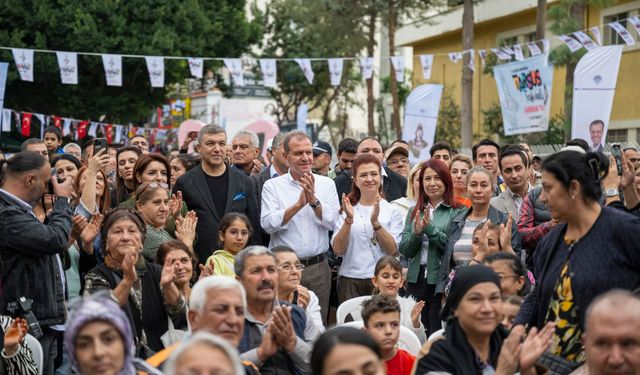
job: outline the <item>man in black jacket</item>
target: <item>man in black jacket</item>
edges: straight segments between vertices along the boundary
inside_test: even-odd
[[[226,133],[224,129],[215,125],[207,125],[200,130],[197,140],[198,150],[202,158],[201,165],[192,169],[178,179],[173,189],[174,193],[180,191],[187,206],[196,212],[198,219],[196,230],[197,237],[194,245],[194,249],[200,263],[204,264],[212,253],[218,249],[219,237],[219,222],[227,212],[237,212],[246,214],[249,218],[254,229],[250,244],[261,244],[259,218],[259,212],[256,199],[255,185],[248,176],[234,168],[230,168],[224,163],[226,151]]]
[[[384,167],[382,172],[383,178],[383,185],[384,199],[390,202],[401,197],[406,196],[407,184],[406,178],[392,171],[388,168]],[[382,162],[384,156],[381,144],[373,137],[366,137],[359,142],[357,149],[356,157],[363,154],[369,153],[373,155]],[[347,194],[351,191],[352,183],[352,177],[350,171],[338,175],[335,179],[336,188],[340,202],[343,193]]]
[[[66,319],[64,270],[59,255],[67,249],[72,225],[72,212],[69,203],[73,190],[71,178],[59,184],[52,176],[48,160],[40,154],[32,151],[22,151],[8,160],[0,162],[1,181],[0,196],[0,284],[2,288],[0,295],[0,310],[3,315],[9,314],[8,305],[20,301],[33,301],[31,309],[41,328],[41,333],[31,327],[29,332],[40,340],[43,351],[43,373],[51,375],[54,371],[54,362],[57,352],[57,339],[61,337],[60,330]],[[42,198],[48,187],[51,180],[56,197],[52,211],[45,225],[39,221],[33,211],[33,206]]]

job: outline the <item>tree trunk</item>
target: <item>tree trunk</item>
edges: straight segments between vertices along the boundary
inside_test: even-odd
[[[547,0],[538,0],[537,6],[536,23],[536,40],[540,40],[544,39],[545,35],[546,16],[547,6]]]
[[[565,140],[570,139],[571,135],[572,109],[573,88],[574,84],[574,75],[578,60],[572,55],[570,62],[566,65],[565,88],[564,96],[565,108]],[[579,23],[578,31],[584,29],[584,25],[586,12],[587,2],[586,0],[580,0],[582,1],[577,1],[572,4],[570,9],[570,13],[573,19]]]
[[[473,71],[469,68],[469,64],[471,57],[471,53],[464,53],[463,58],[462,76],[461,85],[462,89],[461,102],[461,135],[462,147],[469,148],[472,146],[473,138],[473,121],[472,104],[473,82]],[[465,51],[473,48],[474,28],[473,0],[464,0],[463,17],[462,46]]]
[[[400,139],[402,135],[400,124],[400,106],[397,83],[394,70],[392,65],[390,72],[390,88],[392,99],[392,103],[393,111],[391,115],[391,120],[392,128],[395,132],[398,139]],[[396,0],[389,0],[388,3],[388,28],[389,50],[389,55],[391,56],[395,55],[395,37],[397,18]]]
[[[368,130],[368,135],[373,136],[376,134],[374,118],[375,108],[373,88],[373,75],[371,78],[366,80],[367,92],[367,108]],[[368,35],[367,57],[373,57],[376,44],[375,33],[376,27],[377,11],[373,8],[370,13],[370,19]]]

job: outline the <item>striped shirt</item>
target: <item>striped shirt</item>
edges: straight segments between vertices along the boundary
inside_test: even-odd
[[[473,233],[476,227],[485,221],[486,221],[486,218],[482,220],[476,221],[471,220],[467,218],[466,220],[459,239],[454,245],[453,259],[456,265],[467,265],[472,258],[472,254],[471,249],[473,238]]]

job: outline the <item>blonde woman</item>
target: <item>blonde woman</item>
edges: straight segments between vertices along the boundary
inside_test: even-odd
[[[407,180],[407,184],[406,197],[401,197],[389,203],[399,209],[402,213],[403,221],[403,226],[410,208],[416,205],[416,191],[419,191],[419,173],[418,173],[421,169],[424,162],[420,162],[413,166],[408,175]]]

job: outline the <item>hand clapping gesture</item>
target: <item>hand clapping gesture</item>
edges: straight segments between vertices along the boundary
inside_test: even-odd
[[[179,219],[181,214],[181,210],[183,205],[183,200],[182,193],[183,192],[179,191],[177,193],[173,194],[172,195],[170,199],[169,206],[169,210],[174,219]]]
[[[4,337],[4,351],[7,356],[11,356],[15,354],[22,343],[26,335],[28,330],[28,326],[26,320],[19,317],[17,317],[11,324],[5,332]]]
[[[353,222],[354,214],[354,210],[349,198],[343,192],[342,197],[342,209],[346,216],[346,220],[352,223]]]
[[[422,212],[422,216],[421,218],[421,213],[420,211],[416,212],[416,215],[414,215],[413,222],[413,228],[414,234],[418,237],[422,235],[423,230],[429,225],[430,221],[430,217],[428,209],[424,209]]]
[[[195,211],[189,211],[185,217],[181,220],[176,220],[176,230],[175,232],[176,238],[180,240],[191,249],[193,249],[193,243],[195,239],[196,233],[196,229],[198,221]]]
[[[515,254],[511,244],[512,231],[513,227],[513,218],[511,213],[509,213],[508,219],[506,224],[500,224],[500,247],[502,251],[510,253]]]
[[[377,196],[376,200],[373,207],[370,220],[372,225],[374,228],[381,224],[379,224],[380,203],[381,197]]]

